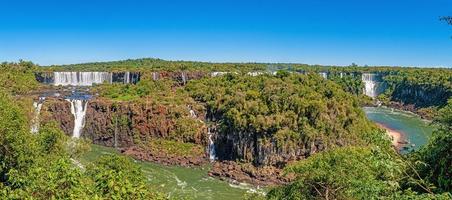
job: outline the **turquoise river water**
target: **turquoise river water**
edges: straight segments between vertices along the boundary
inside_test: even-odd
[[[364,110],[368,118],[372,121],[382,124],[387,127],[396,131],[402,133],[404,139],[409,142],[407,149],[402,149],[402,153],[406,153],[409,151],[419,149],[421,146],[426,144],[432,133],[433,128],[428,121],[423,120],[418,116],[414,114],[407,112],[396,110],[390,108],[382,107],[363,107]]]

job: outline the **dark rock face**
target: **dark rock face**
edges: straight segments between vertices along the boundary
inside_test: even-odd
[[[452,92],[446,88],[442,87],[427,87],[420,85],[401,84],[396,86],[392,94],[392,98],[391,100],[403,103],[404,104],[411,104],[417,107],[442,106],[446,104],[449,97],[452,96]]]
[[[85,127],[82,134],[83,137],[91,139],[94,143],[106,146],[127,147],[135,144],[140,141],[145,141],[151,137],[164,137],[168,136],[172,122],[166,119],[165,121],[166,109],[162,107],[153,107],[151,106],[131,104],[126,102],[114,103],[96,100],[89,101],[85,123]]]
[[[55,121],[59,124],[62,130],[68,135],[72,135],[74,127],[74,118],[72,114],[71,113],[71,107],[70,102],[63,100],[65,99],[55,98],[47,98],[45,102],[43,105],[41,112],[42,118],[42,122]]]
[[[282,168],[289,162],[303,159],[317,152],[326,149],[320,139],[306,143],[299,143],[294,146],[285,146],[284,144],[280,144],[273,138],[270,139],[259,136],[255,133],[232,132],[229,134],[215,134],[216,136],[215,144],[216,148],[217,156],[219,160],[239,160],[252,163],[256,166],[274,166]]]
[[[229,161],[224,161],[220,162],[217,162],[214,164],[208,174],[211,176],[217,177],[223,180],[230,181],[234,181],[256,185],[266,186],[271,185],[279,185],[287,183],[291,181],[295,178],[293,174],[289,174],[284,176],[282,169],[275,167],[271,166],[259,167],[255,167],[249,164],[244,163],[240,163]]]
[[[112,147],[128,147],[136,145],[142,142],[151,140],[153,138],[163,138],[167,139],[175,128],[175,118],[166,106],[153,104],[124,102],[115,102],[103,99],[91,99],[88,103],[85,119],[85,125],[82,131],[81,137],[88,138],[96,144]],[[44,118],[43,122],[52,120],[57,121],[64,132],[68,135],[72,135],[74,124],[74,118],[71,112],[71,104],[63,99],[49,98],[44,104],[43,108]],[[189,141],[183,141],[205,145],[207,142],[206,133],[202,132]]]

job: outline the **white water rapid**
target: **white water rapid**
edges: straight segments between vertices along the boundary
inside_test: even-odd
[[[53,72],[54,76],[54,82],[53,84],[57,86],[59,85],[64,86],[91,86],[94,84],[100,84],[105,82],[112,83],[112,73],[106,72]]]
[[[81,134],[81,132],[85,124],[84,120],[86,113],[88,102],[87,100],[75,99],[66,99],[67,101],[71,103],[71,113],[72,113],[74,117],[74,121],[73,138],[79,138]]]

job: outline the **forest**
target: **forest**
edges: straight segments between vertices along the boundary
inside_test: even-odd
[[[166,61],[157,58],[57,66],[38,66],[30,62],[4,63],[0,65],[0,195],[1,199],[169,199],[167,195],[150,185],[140,169],[129,156],[105,155],[92,165],[80,166],[78,159],[89,150],[91,141],[84,139],[74,140],[65,134],[55,120],[42,124],[37,135],[29,132],[31,99],[22,98],[47,86],[36,81],[34,73],[46,71],[138,71],[143,74],[138,84],[102,84],[94,86],[90,91],[99,97],[115,103],[137,104],[151,107],[166,108],[169,114],[164,118],[171,121],[172,132],[151,144],[140,137],[142,147],[155,148],[153,151],[166,151],[170,154],[182,154],[193,148],[195,154],[203,154],[203,149],[196,146],[207,142],[200,139],[201,125],[191,117],[186,105],[198,113],[205,113],[206,126],[216,127],[218,131],[215,137],[218,159],[251,164],[255,167],[274,166],[282,168],[285,174],[292,174],[295,178],[289,183],[270,187],[267,195],[255,194],[246,195],[243,199],[452,199],[452,149],[452,69],[434,69],[350,66],[346,67],[313,66],[298,64],[218,63],[176,61]],[[388,84],[388,89],[378,97],[384,102],[394,101],[412,104],[419,108],[430,108],[435,109],[432,122],[436,128],[430,141],[419,150],[402,156],[390,146],[390,138],[380,129],[366,118],[360,106],[369,101],[362,94],[363,83],[354,73],[372,72],[385,74],[384,79]],[[183,83],[170,78],[152,80],[153,71],[219,71],[238,72],[216,77],[203,77]],[[276,75],[245,76],[246,72],[271,70],[277,71]],[[304,73],[300,72],[328,72],[330,79],[324,79],[316,73]],[[415,89],[424,95],[410,96]],[[349,73],[343,78],[338,77],[340,72]]]

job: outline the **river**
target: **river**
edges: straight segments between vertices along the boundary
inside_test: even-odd
[[[401,150],[401,153],[406,153],[410,151],[419,149],[421,146],[426,144],[431,136],[433,129],[429,122],[422,119],[418,116],[414,114],[407,112],[384,107],[364,107],[363,109],[370,120],[383,125],[402,134],[404,139],[411,144],[406,145],[410,148],[405,148]]]
[[[209,166],[202,168],[190,168],[175,166],[168,166],[147,162],[135,161],[140,166],[151,185],[160,191],[166,193],[172,197],[191,197],[194,199],[213,199],[218,200],[241,199],[246,193],[255,192],[263,193],[264,189],[258,189],[249,185],[236,185],[210,177],[207,174]],[[81,160],[83,164],[93,162],[103,155],[108,154],[120,154],[115,149],[92,144],[91,150],[83,156]]]

